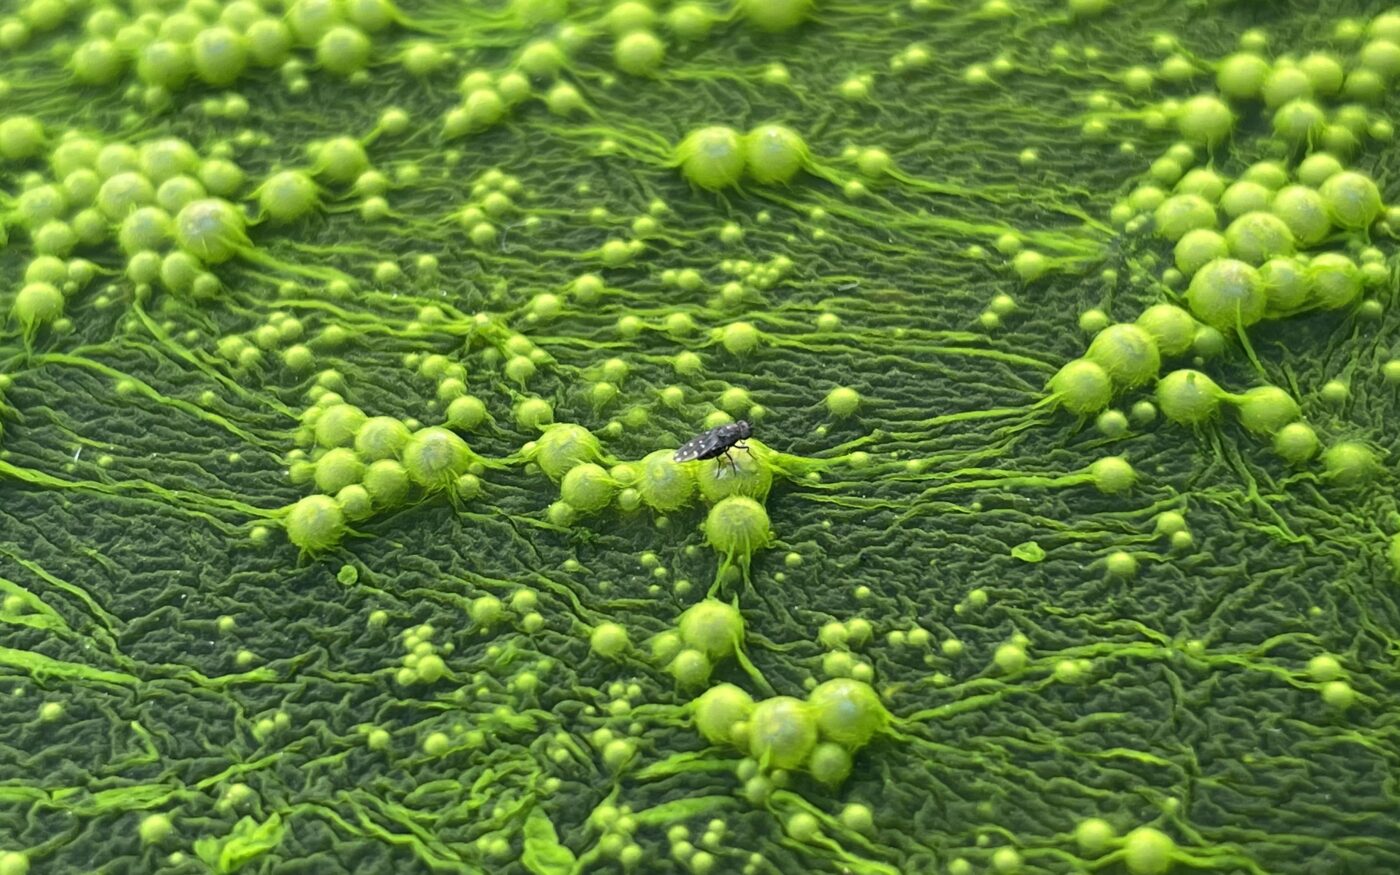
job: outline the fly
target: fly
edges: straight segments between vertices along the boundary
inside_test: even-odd
[[[692,439],[678,448],[673,457],[675,462],[684,462],[722,457],[737,474],[737,466],[730,454],[730,450],[737,449],[748,451],[748,447],[740,442],[752,435],[750,424],[743,420],[719,426]]]

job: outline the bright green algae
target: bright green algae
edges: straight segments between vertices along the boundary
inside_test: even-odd
[[[1,338],[0,682],[8,707],[0,769],[0,875],[29,871],[526,872],[1382,872],[1400,867],[1396,656],[1400,518],[1388,471],[1400,368],[1393,345],[1392,79],[1400,74],[1400,19],[1375,4],[1279,4],[1275,16],[1246,3],[806,3],[383,3],[379,0],[106,4],[33,0],[0,21],[0,275],[9,321]],[[742,417],[756,429],[733,469],[670,462],[671,449],[701,430]]]

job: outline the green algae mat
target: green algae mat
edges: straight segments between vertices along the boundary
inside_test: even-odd
[[[790,873],[1192,873],[1378,875],[1400,871],[1400,513],[1393,473],[1400,397],[1396,304],[1400,185],[1393,116],[1400,77],[1400,13],[1374,2],[985,0],[14,0],[0,19],[0,875],[32,873]]]

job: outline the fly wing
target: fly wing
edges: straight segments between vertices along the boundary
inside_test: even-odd
[[[708,436],[701,436],[687,442],[677,449],[673,457],[674,461],[679,462],[691,461],[699,458],[706,445]]]

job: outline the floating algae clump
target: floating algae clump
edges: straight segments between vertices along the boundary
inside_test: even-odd
[[[747,562],[751,556],[770,542],[771,534],[768,513],[762,504],[748,496],[737,495],[721,499],[709,510],[704,526],[706,539],[713,547],[732,561]]]

